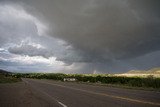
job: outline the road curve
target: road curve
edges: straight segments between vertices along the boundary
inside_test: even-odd
[[[62,107],[160,107],[160,92],[156,92],[139,90],[135,90],[119,88],[115,88],[111,87],[90,85],[77,83],[67,82],[62,82],[49,80],[45,80],[29,79],[23,78],[22,80],[33,89],[38,92],[46,96],[47,99],[54,102],[57,102],[58,105]]]

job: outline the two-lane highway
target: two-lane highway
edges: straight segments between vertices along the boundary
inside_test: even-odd
[[[134,90],[119,88],[115,88],[111,87],[90,85],[77,83],[67,82],[62,82],[47,80],[27,79],[23,79],[24,82],[36,91],[46,96],[47,99],[48,97],[48,100],[56,101],[60,106],[65,107],[156,107],[160,106],[160,93],[158,92],[147,91],[139,90]]]

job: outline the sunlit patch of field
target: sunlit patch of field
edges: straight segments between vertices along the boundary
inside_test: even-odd
[[[143,70],[133,70],[129,71],[126,73],[118,74],[114,74],[115,76],[119,76],[132,77],[145,77],[143,78],[148,77],[160,78],[160,68],[154,68],[149,70],[143,71],[145,70],[141,71]]]
[[[145,77],[143,78],[150,76],[152,76],[156,78],[160,78],[160,74],[142,74],[144,73],[141,74],[137,73],[133,74],[125,73],[123,74],[114,74],[115,76],[119,76],[132,77]]]

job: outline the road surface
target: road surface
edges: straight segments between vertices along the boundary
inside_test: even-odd
[[[135,90],[119,88],[116,88],[104,86],[100,86],[83,84],[70,82],[63,82],[48,80],[27,79],[26,79],[22,79],[25,84],[32,93],[33,101],[29,101],[31,103],[35,101],[42,103],[40,105],[36,105],[38,104],[36,102],[35,105],[30,104],[30,106],[34,106],[40,107],[38,106],[44,107],[160,107],[160,92],[147,91],[139,90]]]

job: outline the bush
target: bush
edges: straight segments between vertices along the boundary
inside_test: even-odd
[[[66,75],[68,74],[56,73],[32,73],[28,74],[17,74],[11,75],[18,78],[22,77],[29,78],[46,79],[61,80],[62,82],[64,78],[74,78],[78,81],[85,82],[89,82],[93,83],[97,82],[107,84],[113,84],[124,85],[138,87],[145,87],[160,88],[160,78],[153,78],[153,76],[151,75],[146,78],[134,77],[119,77],[115,76],[101,75],[93,75],[89,74],[91,75],[86,74],[82,75],[84,74],[70,74]]]

